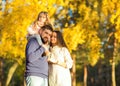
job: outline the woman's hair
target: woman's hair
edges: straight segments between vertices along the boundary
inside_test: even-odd
[[[62,35],[63,34],[59,31],[52,31],[55,32],[57,35],[57,45],[61,47],[67,47]]]
[[[46,20],[45,25],[48,24],[50,24],[50,20],[48,14],[49,13],[45,11],[41,11],[38,15],[37,19],[35,20],[38,21],[39,21],[39,16],[40,18],[41,14],[44,14],[46,16]]]

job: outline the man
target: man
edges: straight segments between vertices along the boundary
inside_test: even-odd
[[[40,45],[39,44],[36,38],[32,37],[31,40],[30,38],[26,46],[26,70],[25,74],[26,84],[28,86],[48,86],[48,66],[47,57],[43,54],[47,51],[46,50],[43,46]],[[44,45],[44,46],[48,46],[49,43],[48,43],[52,34],[53,29],[50,25],[46,25],[42,27],[39,32],[40,35],[43,43]]]

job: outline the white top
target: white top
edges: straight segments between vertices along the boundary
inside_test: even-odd
[[[55,60],[59,60],[59,62],[65,62],[67,66],[67,68],[61,66],[57,64],[49,64],[49,82],[50,86],[71,86],[71,79],[70,70],[68,69],[72,68],[73,62],[73,61],[69,52],[67,48],[63,47],[64,48],[61,48],[57,46],[56,46],[52,48],[51,55],[51,59],[55,61]]]
[[[36,30],[33,29],[32,25],[30,25],[27,30],[29,32],[27,33],[31,35],[38,34],[38,32],[40,28],[37,26]]]

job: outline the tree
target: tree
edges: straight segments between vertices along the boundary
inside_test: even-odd
[[[28,0],[14,1],[10,2],[7,0],[4,12],[0,12],[0,37],[1,35],[0,42],[0,50],[1,54],[0,55],[3,59],[11,59],[18,63],[20,65],[24,59],[24,52],[26,41],[26,29],[36,18],[39,12],[42,10],[48,11],[49,14],[52,22],[55,29],[61,30],[63,33],[64,38],[71,53],[72,55],[73,51],[76,51],[80,50],[82,49],[77,47],[80,45],[84,47],[82,50],[87,55],[85,55],[81,57],[86,59],[84,60],[86,61],[82,60],[85,68],[86,68],[88,64],[95,66],[95,65],[99,60],[99,58],[106,58],[108,62],[112,62],[112,75],[112,80],[113,86],[115,86],[116,85],[115,80],[115,61],[118,53],[117,50],[119,48],[118,44],[120,43],[120,36],[119,38],[120,30],[120,18],[120,10],[119,6],[120,6],[119,0],[83,0],[65,0],[67,1],[61,0],[51,0],[47,1],[41,0]],[[86,84],[87,82],[85,78],[85,80]]]
[[[46,10],[46,12],[48,8],[47,7],[46,2],[42,1],[32,0],[34,1],[28,0],[25,1],[23,0],[19,1],[11,1],[13,2],[6,1],[5,9],[3,13],[1,13],[0,18],[0,35],[1,35],[0,42],[0,52],[1,52],[0,56],[5,59],[10,59],[14,60],[14,64],[11,67],[8,73],[8,77],[6,79],[6,86],[8,86],[13,75],[15,71],[18,66],[18,65],[22,64],[22,60],[23,62],[25,58],[24,53],[25,53],[26,37],[26,30],[29,25],[36,19],[38,14],[41,10]],[[50,1],[48,6],[50,7],[54,4],[51,2]],[[51,11],[50,12],[50,16],[54,13],[55,9]],[[52,8],[48,9],[51,10],[51,9]],[[6,46],[8,47],[5,47]]]

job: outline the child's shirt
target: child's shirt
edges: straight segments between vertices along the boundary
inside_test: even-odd
[[[40,26],[39,28],[36,24],[36,27],[34,27],[31,25],[30,25],[27,30],[28,31],[27,38],[28,40],[34,37],[36,38],[40,46],[41,44],[42,46],[42,41],[40,35],[39,36],[38,32],[40,28]],[[34,28],[36,29],[33,29]]]
[[[35,26],[37,27],[32,27],[34,26],[30,25],[27,30],[29,35],[39,34],[38,33],[38,32],[40,28],[41,27]],[[36,29],[33,29],[34,28]]]

